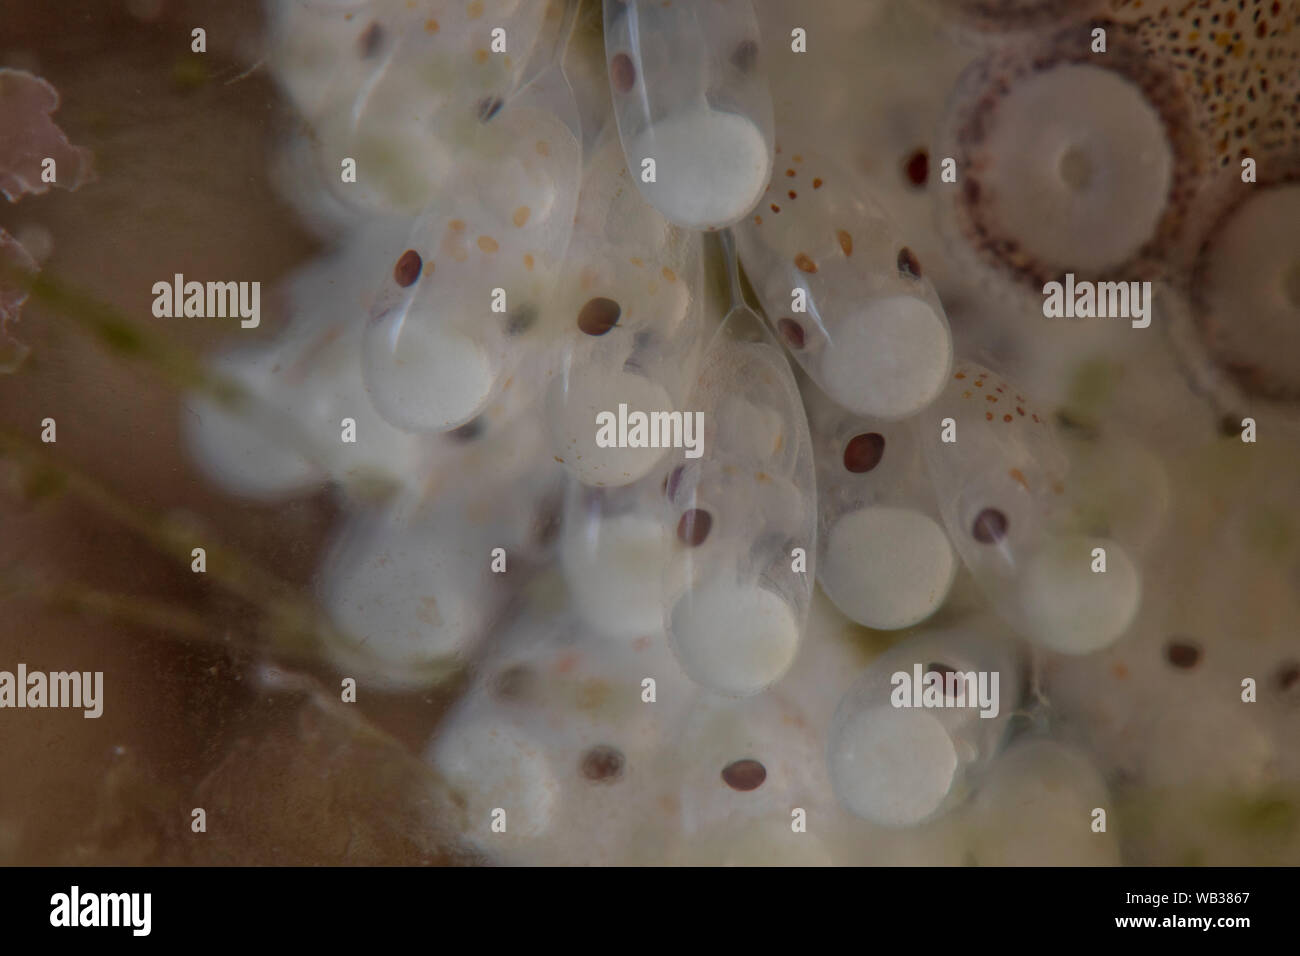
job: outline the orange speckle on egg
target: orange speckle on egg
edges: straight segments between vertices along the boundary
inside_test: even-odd
[[[1016,468],[1011,468],[1008,475],[1015,481],[1027,490],[1029,490],[1028,482],[1022,472]]]
[[[794,169],[786,169],[785,174],[788,177],[795,177],[796,173]]]
[[[814,189],[818,189],[823,185],[823,180],[819,178],[814,178],[812,184]]]
[[[982,379],[977,379],[974,384],[978,387],[983,387],[983,383]]]
[[[961,380],[966,378],[966,373],[959,371],[954,376],[955,379]]]
[[[449,221],[449,227],[452,231],[457,232],[463,231],[465,227],[465,223],[463,220],[456,219]]]
[[[852,255],[853,245],[852,236],[845,230],[842,229],[837,231],[837,239],[840,246],[846,257]]]
[[[545,141],[538,141],[535,145],[536,152],[540,155],[545,156],[550,156],[550,151],[549,144]]]
[[[993,420],[993,416],[992,412],[986,412],[986,419],[987,421],[991,421]]]
[[[1013,420],[1012,416],[1009,414],[1005,414],[1003,417],[1004,422],[1009,423]]]
[[[478,246],[484,253],[495,253],[499,247],[497,242],[489,236],[480,236],[477,241]]]
[[[532,271],[534,267],[534,257],[530,254],[526,253],[523,257],[523,262],[527,271]]]
[[[512,220],[516,227],[524,227],[530,216],[530,208],[525,205],[517,208],[513,213]]]
[[[770,207],[773,213],[780,213],[780,207],[775,204],[771,204]]]
[[[1116,662],[1111,669],[1113,676],[1117,679],[1123,680],[1127,678],[1129,673],[1126,665],[1122,662]]]
[[[1023,407],[1017,406],[1016,410],[1019,415],[1023,417],[1025,414]]]
[[[430,18],[424,23],[424,28],[426,32],[433,34],[438,32],[440,28],[438,21],[434,18]]]
[[[971,398],[973,393],[969,390],[963,391],[963,398],[967,399]]]
[[[475,63],[481,65],[487,61],[489,54],[487,50],[480,48],[475,51],[473,56]]]
[[[801,252],[796,255],[793,262],[800,271],[811,274],[817,272],[817,264],[806,254]]]
[[[637,267],[642,267],[644,264],[643,260],[639,257],[633,257],[629,258],[629,262],[633,265]]]
[[[671,269],[666,266],[661,269],[661,274],[664,279],[669,282],[675,282],[677,277]]]
[[[762,225],[762,220],[760,215],[756,215],[753,217],[756,225]]]

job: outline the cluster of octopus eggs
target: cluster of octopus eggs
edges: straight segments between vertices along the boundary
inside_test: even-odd
[[[760,789],[762,782],[752,783],[760,774],[750,763],[763,767],[762,762],[746,757],[727,762],[722,769],[720,778],[729,790],[738,793],[746,793]],[[600,749],[603,745],[594,745],[583,753],[578,763],[586,780],[594,781],[620,778],[620,773],[608,770],[613,765],[623,766],[627,756],[617,759],[609,755],[609,751]],[[996,544],[1006,532],[1008,519],[1005,513],[987,509],[979,512],[970,528],[977,542],[984,544]],[[842,451],[849,472],[869,470],[860,467],[865,460],[862,456],[871,457],[867,452],[884,443],[880,432],[870,431],[854,436]],[[423,268],[423,261],[413,249],[396,257],[396,265],[385,266],[392,272],[393,280],[399,287],[408,286],[418,279]],[[778,322],[776,328],[786,345],[797,351],[804,344],[803,328],[792,326],[793,317]],[[599,330],[606,330],[614,324],[593,312],[584,313],[579,312],[578,324],[583,332],[590,335]],[[920,268],[913,254],[904,248],[899,250],[896,260],[897,271],[905,278],[920,274]],[[679,525],[678,544],[682,546],[695,546],[703,542],[695,540],[699,535],[698,529],[701,522],[697,522],[685,530],[683,538]],[[1079,180],[1086,177],[1078,171],[1079,163],[1066,163],[1061,168],[1067,179]],[[968,185],[961,192],[966,201],[974,200],[981,192],[977,179],[973,181],[978,184],[973,188]],[[1126,248],[1115,252],[1113,258],[1130,251],[1137,239],[1126,240]],[[814,747],[811,752],[817,756],[810,761],[809,767],[820,765],[820,748]],[[1131,121],[1140,124],[1142,120],[1149,119],[1141,110],[1135,108],[1134,114],[1142,114],[1135,119],[1130,117]],[[844,247],[844,239],[840,234],[834,238],[847,256],[851,251]],[[1019,222],[1010,222],[1010,228],[1029,228],[1030,224]],[[1110,160],[1106,156],[1087,168],[1094,169]],[[819,189],[816,177],[811,177],[808,189]],[[1173,175],[1157,168],[1155,175],[1162,176]],[[795,266],[806,272],[805,264],[795,260]],[[979,162],[972,160],[971,168],[983,168]],[[744,765],[744,771],[732,769],[738,763]],[[545,777],[540,770],[535,769],[528,772]],[[1073,253],[1057,251],[1053,254],[1067,256]],[[743,780],[744,785],[735,787],[734,780]],[[479,242],[479,250],[485,254],[489,252]],[[1160,190],[1148,191],[1144,195],[1159,194]],[[772,215],[778,215],[780,208],[773,208]],[[1160,219],[1154,211],[1148,218]],[[991,189],[986,192],[996,195],[996,190]],[[672,670],[670,663],[664,663],[667,669]],[[1006,253],[1005,244],[998,249]],[[614,78],[616,90],[618,79],[617,74]],[[792,203],[796,197],[790,195],[789,199]],[[1004,227],[1008,225],[1005,220],[1000,224]],[[584,320],[591,328],[583,327]],[[851,459],[855,467],[848,467]],[[864,435],[876,436],[862,439]],[[1002,418],[1012,413],[1007,411]],[[471,705],[467,703],[465,708],[469,709]],[[607,759],[600,758],[603,753]],[[1143,217],[1134,217],[1137,221]],[[787,191],[793,193],[794,188]],[[996,149],[991,154],[996,155]],[[775,207],[779,204],[771,203]]]

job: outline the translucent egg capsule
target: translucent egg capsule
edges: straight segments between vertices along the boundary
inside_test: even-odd
[[[372,0],[358,0],[354,3],[323,3],[300,1],[272,4],[267,7],[267,60],[271,73],[287,97],[301,114],[310,120],[318,119],[330,109],[352,101],[368,75],[374,70],[381,40],[391,40],[391,31],[375,18],[380,6]]]
[[[521,81],[534,51],[546,56],[547,25],[560,23],[561,6],[520,0],[475,0],[450,4],[378,0],[358,10],[324,9],[285,3],[273,21],[271,59],[285,89],[312,125],[324,181],[343,201],[369,209],[413,214],[441,193],[446,178],[462,150],[478,151],[477,127],[494,116]],[[340,184],[339,164],[345,156],[356,164],[356,177]]]
[[[760,320],[739,302],[714,338],[702,362],[700,376],[685,406],[703,422],[701,446],[670,472],[665,483],[676,540],[665,583],[666,619],[674,650],[688,675],[708,689],[736,697],[757,693],[781,677],[794,661],[810,603],[815,573],[816,511],[811,441],[795,381],[782,351],[766,338]]]
[[[583,181],[575,219],[573,247],[545,320],[557,366],[546,404],[555,456],[582,482],[598,487],[631,484],[650,472],[667,453],[657,429],[630,430],[626,414],[670,413],[678,416],[697,369],[701,347],[701,313],[695,290],[700,285],[701,251],[699,236],[671,225],[631,187],[617,141],[608,136],[597,147]],[[600,428],[607,415],[615,416],[612,430]]]
[[[1155,614],[1144,613],[1136,638],[1081,661],[1051,662],[1044,672],[1045,693],[1070,736],[1105,761],[1104,769],[1144,792],[1157,795],[1194,790],[1230,790],[1238,796],[1261,796],[1277,783],[1285,761],[1291,761],[1290,724],[1267,709],[1278,693],[1277,662],[1294,644],[1290,636],[1265,635],[1258,651],[1254,645],[1258,629],[1246,628],[1252,635],[1250,652],[1243,654],[1236,616],[1226,630],[1220,621],[1197,619],[1180,607]],[[1218,574],[1178,575],[1187,591],[1172,592],[1171,606],[1193,589],[1215,594]],[[1261,706],[1243,702],[1243,679],[1246,675],[1255,678]],[[1234,566],[1250,566],[1239,555]]]
[[[914,254],[898,236],[893,226],[845,172],[812,154],[794,153],[776,175],[760,208],[737,226],[736,235],[742,263],[779,338],[811,378],[834,401],[856,414],[898,420],[927,406],[942,389],[952,363],[952,343],[945,312]]]
[[[466,832],[498,862],[591,865],[637,862],[641,853],[631,850],[632,836],[655,813],[649,798],[656,779],[655,755],[662,750],[696,691],[676,666],[661,630],[633,642],[615,642],[576,621],[568,607],[552,612],[533,609],[511,621],[483,660],[473,681],[429,748],[429,758],[466,797]],[[493,811],[499,808],[507,812],[506,840],[490,829]],[[654,680],[653,700],[646,700],[645,680]]]
[[[419,473],[426,452],[419,438],[394,428],[375,413],[362,385],[360,351],[362,328],[356,315],[366,308],[367,281],[376,263],[400,251],[406,229],[401,223],[381,222],[364,227],[345,247],[294,273],[276,293],[288,310],[288,325],[272,343],[225,353],[210,360],[209,366],[217,375],[243,385],[256,401],[225,405],[205,395],[188,396],[182,408],[181,427],[194,455],[216,481],[237,493],[260,499],[298,492],[330,479],[349,489],[372,486],[375,479],[398,487]],[[350,428],[350,441],[341,441],[342,433]]]
[[[258,418],[250,407],[230,408],[205,395],[192,393],[183,400],[181,426],[190,453],[208,477],[235,495],[260,500],[274,500],[290,496],[324,480],[324,471],[317,457],[286,441],[264,416]],[[283,348],[272,347],[233,349],[207,359],[208,368],[224,379],[232,380],[283,414],[282,422],[292,429],[289,397],[275,387],[275,370],[283,359]]]
[[[392,687],[431,686],[481,638],[502,585],[489,571],[490,550],[450,514],[411,527],[404,521],[364,515],[357,517],[336,538],[321,569],[318,586],[322,602],[342,634],[340,642],[327,648],[338,664]]]
[[[1045,738],[1036,737],[1018,740],[995,760],[978,787],[966,823],[971,830],[968,851],[976,866],[1119,865],[1121,861],[1117,832],[1122,822],[1112,815],[1115,810],[1103,778],[1084,753]],[[1094,812],[1098,807],[1109,814],[1105,831],[1093,830]]]
[[[995,374],[972,363],[959,362],[942,397],[915,424],[952,544],[1000,615],[1022,635],[1050,649],[1066,653],[1088,654],[1112,643],[1127,631],[1137,612],[1141,597],[1140,571],[1129,551],[1115,540],[1090,534],[1075,523],[1071,505],[1074,495],[1066,486],[1068,462],[1052,435],[1048,420],[1014,387]]]
[[[846,810],[873,823],[892,827],[915,826],[955,806],[967,794],[970,775],[983,767],[1000,748],[1010,715],[1020,700],[1021,679],[1019,658],[1014,643],[984,621],[940,631],[923,631],[884,652],[839,703],[829,732],[826,758],[835,795]]]
[[[363,368],[368,391],[378,411],[394,425],[412,431],[439,431],[461,426],[482,412],[500,391],[539,329],[537,320],[552,291],[571,234],[582,151],[575,132],[543,103],[524,96],[483,135],[495,143],[494,160],[461,171],[457,195],[430,208],[413,227],[409,247],[389,268],[372,308],[363,341]]]
[[[428,750],[427,758],[461,802],[463,816],[458,828],[471,844],[497,861],[509,863],[541,862],[528,854],[556,831],[564,797],[562,770],[548,748],[546,736],[535,727],[511,714],[497,713],[485,699],[466,698],[449,717]]]
[[[735,701],[707,693],[699,696],[666,747],[660,753],[651,778],[653,804],[668,809],[661,820],[651,822],[660,855],[654,862],[672,865],[832,865],[834,845],[827,841],[826,815],[822,811],[829,788],[819,735],[798,708],[775,691]],[[796,810],[802,811],[803,829],[795,830]]]
[[[652,259],[629,253],[628,247],[609,247],[589,240],[576,245],[551,307],[559,359],[547,402],[555,455],[577,479],[594,486],[627,485],[644,477],[667,454],[677,428],[677,442],[683,440],[689,408],[683,403],[699,361],[702,334],[699,305],[692,291],[700,271],[700,245],[696,236],[681,233]]]
[[[819,517],[817,579],[826,593],[841,611],[860,624],[879,629],[896,629],[920,623],[942,605],[953,583],[959,563],[947,536],[914,432],[909,425],[863,418],[844,411],[808,383],[802,389],[815,449]]]
[[[501,613],[512,589],[529,578],[539,556],[549,548],[557,515],[560,469],[542,455],[536,420],[521,419],[478,442],[445,440],[430,469],[377,513],[357,511],[335,538],[319,573],[317,587],[322,602],[342,634],[326,649],[336,661],[383,683],[399,687],[430,686],[473,652]]]
[[[566,491],[559,551],[561,566],[572,600],[583,620],[600,633],[617,641],[631,641],[662,631],[662,579],[670,548],[670,531],[663,517],[663,499],[653,475],[622,489],[594,489],[571,478]]]
[[[1182,532],[1161,537],[1147,569],[1149,584],[1132,636],[1096,655],[1080,659],[1048,659],[1043,670],[1043,688],[1063,726],[1146,804],[1168,806],[1167,795],[1199,793],[1258,799],[1295,771],[1294,722],[1297,684],[1295,622],[1300,619],[1300,588],[1296,587],[1300,542],[1282,531],[1292,508],[1299,446],[1293,438],[1250,446],[1252,454],[1244,457],[1239,437],[1190,442],[1170,463],[1170,525]],[[1147,847],[1168,837],[1143,832],[1140,842]],[[1250,595],[1248,600],[1224,600],[1231,595]],[[1248,704],[1247,685],[1258,701]]]
[[[734,223],[755,207],[771,173],[773,156],[773,118],[771,97],[761,59],[758,23],[749,1],[662,4],[645,0],[604,0],[605,51],[616,118],[627,163],[643,195],[670,221],[690,229],[717,229]]]

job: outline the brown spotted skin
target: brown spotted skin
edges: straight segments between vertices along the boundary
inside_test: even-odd
[[[1137,87],[1160,118],[1173,160],[1172,178],[1164,212],[1146,242],[1126,261],[1109,270],[1128,279],[1150,278],[1160,272],[1161,257],[1175,246],[1207,171],[1201,136],[1196,126],[1196,105],[1171,63],[1149,57],[1134,26],[1113,22],[1094,21],[1074,24],[1028,46],[1002,45],[968,69],[950,112],[946,149],[955,161],[960,177],[951,198],[952,229],[975,260],[1015,282],[1031,287],[1037,292],[1060,273],[1059,265],[1043,260],[1021,244],[1020,237],[1002,231],[998,204],[1004,199],[986,185],[984,171],[998,166],[1000,156],[988,150],[987,135],[996,125],[1004,94],[1028,77],[1068,63],[1106,68]],[[1106,29],[1107,51],[1104,55],[1090,53],[1092,27]],[[1076,270],[1079,278],[1093,278]]]
[[[1236,166],[1243,157],[1295,156],[1300,147],[1300,7],[1290,0],[1106,0],[1092,3],[1093,18],[1057,29],[1064,3],[1024,0],[953,0],[952,5],[980,29],[1000,30],[1013,18],[1020,28],[1056,29],[1021,52],[1004,43],[972,67],[963,81],[951,151],[962,173],[954,226],[978,260],[1037,290],[1058,271],[1021,246],[1016,236],[999,232],[996,197],[984,188],[980,172],[998,159],[982,150],[985,134],[993,126],[1001,96],[1027,75],[1065,63],[1089,64],[1109,68],[1136,85],[1161,118],[1174,161],[1173,178],[1165,212],[1145,245],[1111,272],[1129,279],[1158,276],[1168,265],[1212,171]],[[1106,54],[1091,53],[1091,31],[1098,26],[1107,32]]]
[[[1046,417],[1031,409],[1025,397],[1000,377],[989,371],[969,363],[959,362],[954,367],[952,381],[961,385],[957,392],[963,400],[974,403],[983,410],[985,421],[1001,420],[1003,424],[1044,425],[1047,421]]]

